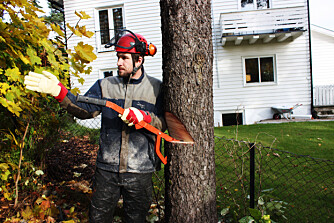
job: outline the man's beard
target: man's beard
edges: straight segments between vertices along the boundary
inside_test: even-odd
[[[122,78],[124,83],[129,83],[129,80],[132,75],[132,73],[126,73],[122,75],[119,74],[119,70],[117,70],[117,73],[120,78]]]

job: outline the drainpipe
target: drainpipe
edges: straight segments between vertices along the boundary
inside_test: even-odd
[[[307,4],[308,18],[308,24],[309,42],[309,48],[310,66],[310,71],[311,89],[311,113],[313,118],[314,116],[314,106],[313,99],[314,101],[313,88],[313,78],[312,61],[312,55],[311,38],[311,32],[310,15],[309,0],[307,0]]]

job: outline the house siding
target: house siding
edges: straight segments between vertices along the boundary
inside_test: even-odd
[[[311,98],[311,88],[309,46],[309,36],[307,31],[303,33],[300,37],[282,42],[278,42],[275,40],[265,44],[261,40],[252,45],[242,41],[240,46],[228,45],[222,46],[221,40],[220,15],[222,13],[238,12],[238,2],[231,0],[229,1],[213,1],[212,5],[213,17],[213,36],[215,57],[214,64],[214,99],[215,125],[222,125],[222,114],[229,113],[243,112],[243,124],[251,124],[264,119],[269,119],[273,117],[272,106],[291,106],[298,103],[304,104],[293,112],[296,114],[310,114]],[[243,64],[243,57],[267,56],[268,55],[276,57],[276,74],[277,80],[275,84],[259,86],[250,86],[244,85]],[[306,16],[307,16],[307,1],[303,0],[297,1],[272,0],[272,4],[273,8],[304,7]],[[309,26],[306,23],[305,27]]]
[[[214,59],[213,68],[215,125],[222,125],[222,114],[226,113],[243,112],[244,124],[252,124],[260,120],[271,118],[273,114],[271,106],[303,104],[294,114],[310,114],[311,92],[308,40],[309,41],[308,31],[304,32],[301,36],[295,39],[290,38],[286,41],[279,43],[275,41],[265,44],[260,41],[252,45],[244,43],[238,46],[222,46],[221,39],[222,34],[220,23],[220,14],[239,11],[238,0],[212,0],[212,16]],[[160,6],[158,0],[142,1],[134,0],[114,1],[98,0],[94,1],[80,0],[64,0],[66,22],[69,22],[73,27],[78,19],[74,14],[74,10],[84,11],[94,18],[94,9],[113,5],[124,5],[125,28],[141,34],[146,37],[148,41],[156,45],[159,51],[153,58],[148,57],[145,61],[145,70],[152,76],[162,79],[162,54]],[[246,56],[263,56],[272,55],[276,57],[277,83],[266,86],[244,86],[243,67],[242,58]],[[114,52],[97,53],[98,57],[91,65],[93,69],[92,73],[85,77],[86,81],[84,86],[73,84],[79,88],[83,94],[99,78],[99,69],[110,68],[116,68],[116,58]],[[292,1],[288,0],[271,0],[272,8],[304,7],[307,16],[307,0]],[[96,38],[86,39],[73,36],[69,42],[68,46],[71,50],[77,42],[83,40],[96,48]],[[81,25],[86,25],[88,30],[92,31],[96,30],[95,19],[82,20]],[[70,35],[68,29],[66,34]]]
[[[328,30],[318,27],[312,26],[311,30],[312,50],[312,66],[313,80],[314,86],[325,85],[334,85],[334,62],[333,64],[334,58],[334,31]]]
[[[66,23],[69,23],[73,27],[79,19],[75,14],[75,11],[83,11],[93,18],[86,20],[81,20],[79,25],[85,25],[88,31],[97,31],[97,26],[94,16],[97,16],[96,9],[106,8],[114,6],[124,6],[123,16],[125,21],[124,26],[133,32],[142,34],[147,40],[149,42],[153,43],[158,49],[157,54],[153,57],[147,57],[144,65],[145,69],[148,74],[157,78],[162,79],[162,54],[160,12],[160,8],[159,1],[140,1],[136,0],[126,1],[115,1],[97,0],[93,1],[83,0],[64,0],[65,17]],[[94,47],[97,59],[89,65],[93,67],[91,74],[83,76],[85,80],[84,86],[77,82],[75,77],[72,78],[73,87],[78,87],[82,93],[85,93],[95,81],[99,79],[99,71],[102,69],[108,69],[117,68],[117,60],[115,52],[98,52],[97,47],[96,34],[92,38],[78,37],[73,35],[68,42],[68,48],[74,51],[74,47],[78,42],[82,41]],[[71,31],[67,29],[67,36],[71,36]],[[151,10],[147,13],[148,8]]]

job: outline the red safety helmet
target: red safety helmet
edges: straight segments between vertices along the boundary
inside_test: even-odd
[[[156,54],[157,50],[156,46],[151,43],[149,45],[146,40],[142,35],[133,33],[131,31],[127,30],[125,31],[131,32],[122,36],[121,36],[116,45],[114,43],[116,52],[129,53],[138,53],[145,56],[150,55],[148,56],[153,56]]]

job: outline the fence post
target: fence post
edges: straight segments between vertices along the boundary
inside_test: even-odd
[[[255,208],[255,203],[254,199],[255,191],[255,144],[253,143],[248,144],[250,145],[250,208]]]

